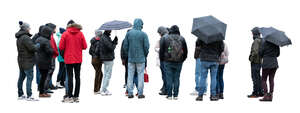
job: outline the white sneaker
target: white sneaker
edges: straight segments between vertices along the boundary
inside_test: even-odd
[[[74,97],[73,100],[73,102],[78,103],[79,102],[79,98],[78,97]]]
[[[112,95],[112,93],[107,90],[106,92],[105,90],[105,94],[108,96]]]
[[[189,94],[193,96],[198,96],[198,91],[193,91],[193,92]]]
[[[167,97],[168,100],[172,100],[172,97]]]
[[[98,92],[94,92],[94,95],[101,94],[101,92],[99,90]]]
[[[26,98],[27,97],[23,95],[19,97],[18,96],[18,100],[25,100]]]
[[[73,98],[70,98],[68,97],[62,100],[63,103],[73,103],[73,101],[74,103]]]
[[[178,100],[178,97],[173,97],[173,100]]]
[[[59,83],[61,82],[57,82],[56,85],[57,88],[63,88],[63,86]]]
[[[32,97],[27,97],[26,100],[29,101],[39,101],[39,100]]]

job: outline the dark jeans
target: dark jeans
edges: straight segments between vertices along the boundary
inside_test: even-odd
[[[165,62],[164,65],[165,65],[166,77],[166,86],[168,97],[171,97],[173,95],[174,97],[178,97],[180,82],[180,74],[182,67],[182,63],[177,63]]]
[[[67,68],[68,82],[68,86],[69,90],[68,91],[68,95],[70,98],[73,97],[79,97],[80,87],[80,77],[81,63],[76,63],[78,64],[66,64]],[[75,73],[75,92],[73,96],[73,93],[73,70]]]
[[[223,64],[224,65],[219,65],[218,68],[217,75],[216,80],[217,78],[216,92],[218,94],[222,94],[224,91],[224,86],[223,73],[225,65]]]
[[[261,68],[261,64],[251,63],[251,75],[253,83],[253,93],[251,94],[255,94],[258,95],[263,93],[262,87],[261,82],[262,84],[260,73]]]
[[[39,86],[39,90],[40,94],[42,94],[47,93],[45,91],[47,90],[45,86],[47,84],[48,85],[46,82],[47,74],[48,76],[49,70],[47,69],[39,69],[41,77],[40,79]]]
[[[48,84],[46,85],[45,86],[46,91],[48,89],[49,89],[50,86],[53,86],[52,81],[52,76],[55,69],[55,58],[53,58],[51,59],[51,63],[50,70],[49,68],[48,74],[46,78],[45,84]]]
[[[270,69],[263,69],[262,72],[262,85],[264,93],[264,94],[268,93],[267,83],[266,83],[267,81],[268,76],[269,78],[270,92],[271,93],[273,93],[274,87],[274,79],[277,68],[274,68]]]
[[[125,60],[125,85],[127,86],[128,72],[128,60]]]
[[[60,82],[61,85],[64,85],[65,79],[67,73],[66,70],[66,66],[64,62],[59,62],[59,71],[57,76],[57,80],[55,81]]]
[[[26,77],[27,77],[26,86],[26,92],[28,97],[31,97],[32,93],[31,84],[32,86],[33,74],[33,68],[26,70],[20,69],[19,77],[17,85],[18,87],[18,95],[19,97],[23,95],[24,95],[23,88],[23,83]]]
[[[102,82],[103,74],[102,69],[102,65],[103,63],[97,58],[92,58],[92,64],[94,68],[95,72],[94,88],[94,92],[98,92],[100,90]]]
[[[163,85],[161,89],[162,92],[166,92],[166,76],[165,71],[164,62],[162,61],[160,61],[160,67],[162,75]]]

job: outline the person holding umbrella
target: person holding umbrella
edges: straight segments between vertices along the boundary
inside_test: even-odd
[[[112,74],[113,61],[115,57],[115,55],[114,51],[116,47],[117,43],[118,45],[118,39],[116,35],[114,39],[115,40],[111,40],[110,34],[111,36],[111,30],[105,30],[101,38],[101,40],[99,40],[99,56],[98,54],[100,61],[102,61],[104,65],[104,70],[103,83],[102,88],[100,94],[103,96],[107,96],[111,95],[111,94],[107,88],[109,86],[109,82]]]
[[[274,83],[274,79],[276,71],[279,66],[278,65],[277,56],[278,58],[280,54],[280,50],[279,46],[283,46],[291,44],[291,40],[285,35],[285,33],[274,28],[270,27],[271,28],[260,28],[260,31],[265,41],[260,49],[259,53],[261,58],[262,58],[262,86],[264,94],[263,98],[259,100],[262,101],[272,101],[273,97]],[[270,88],[268,92],[268,90],[266,81],[269,76],[269,82]]]

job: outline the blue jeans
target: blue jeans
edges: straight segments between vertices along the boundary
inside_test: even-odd
[[[165,71],[164,62],[162,61],[160,61],[160,67],[162,75],[163,85],[161,89],[162,92],[166,92],[166,76]]]
[[[103,92],[107,91],[107,87],[109,86],[109,82],[112,74],[113,61],[103,61],[104,67],[104,74],[103,78],[102,91]]]
[[[26,70],[24,70],[20,69],[19,77],[17,85],[18,89],[18,95],[19,97],[23,95],[24,95],[23,88],[23,83],[26,77],[27,77],[26,85],[26,89],[27,97],[31,97],[32,95],[32,91],[31,87],[33,78],[33,68],[30,69]]]
[[[133,89],[134,75],[135,71],[137,72],[138,84],[138,95],[143,95],[144,81],[144,75],[145,63],[128,63],[128,78],[127,83],[128,91],[128,95],[133,95]]]
[[[195,77],[195,82],[196,84],[195,91],[199,92],[200,90],[200,67],[201,61],[200,63],[200,58],[197,58],[196,61]],[[207,91],[207,81],[205,81],[206,83],[205,82],[206,86],[205,88],[204,91],[205,89],[204,93],[208,92]]]
[[[207,86],[206,87],[207,80],[208,70],[210,70],[211,80],[210,89],[210,93],[212,96],[216,96],[216,79],[218,67],[219,64],[217,62],[201,61],[200,62],[200,74],[201,72],[200,77],[200,90],[198,94],[199,96],[204,94],[205,90]]]
[[[216,79],[217,80],[216,93],[218,94],[222,94],[224,91],[224,86],[223,73],[225,65],[223,64],[224,65],[219,65]]]
[[[178,97],[180,82],[179,77],[180,79],[180,74],[182,67],[182,63],[177,63],[165,62],[164,65],[165,65],[166,75],[166,84],[167,84],[166,86],[168,97],[171,97],[172,95],[172,93],[174,97]],[[173,93],[174,92],[174,95]]]

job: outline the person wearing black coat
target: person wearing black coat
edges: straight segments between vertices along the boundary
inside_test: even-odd
[[[211,43],[207,44],[200,40],[196,40],[198,41],[197,43],[199,46],[199,54],[198,58],[200,58],[200,64],[199,68],[200,72],[200,82],[199,87],[200,89],[198,93],[198,98],[197,96],[196,101],[202,101],[203,99],[203,95],[206,89],[207,85],[206,86],[207,80],[208,70],[210,70],[211,86],[210,84],[211,93],[210,100],[212,101],[216,101],[219,99],[216,94],[216,88],[217,82],[216,80],[217,74],[220,58],[221,55],[224,50],[224,45],[223,41],[218,41]]]
[[[27,23],[20,21],[19,23],[20,29],[15,35],[16,39],[17,37],[16,45],[17,43],[18,58],[18,62],[20,73],[19,72],[18,86],[18,98],[19,100],[28,99],[26,100],[31,101],[35,100],[32,96],[32,91],[31,86],[33,78],[33,74],[34,58],[34,54],[37,50],[39,46],[39,44],[35,45],[30,38],[32,35],[28,32],[30,32],[30,27]],[[23,89],[23,83],[26,77],[27,77],[26,88],[27,98],[24,94]]]
[[[40,71],[41,75],[41,77],[39,87],[39,93],[40,91],[39,97],[50,97],[50,95],[46,93],[46,89],[47,90],[45,85],[49,85],[46,83],[45,83],[48,73],[51,67],[51,61],[53,53],[53,50],[50,44],[51,37],[52,31],[52,29],[50,27],[47,26],[43,27],[41,33],[40,32],[40,37],[35,42],[40,44],[40,47],[38,51],[38,56],[37,65]]]
[[[273,97],[274,81],[275,74],[278,67],[279,67],[278,65],[277,56],[278,58],[280,54],[280,50],[279,46],[276,45],[270,42],[266,41],[263,43],[263,47],[260,50],[260,55],[262,58],[262,85],[264,93],[264,97],[259,101],[272,101]],[[266,84],[267,80],[268,76],[269,78],[269,84],[270,88],[268,93],[268,91],[267,82]]]
[[[38,60],[37,56],[37,52],[35,52],[35,60],[34,61],[36,65],[36,81],[37,85],[39,85],[40,79],[40,74],[37,64],[37,58]],[[36,43],[36,41],[40,36],[41,31],[42,33],[42,27],[43,29],[44,25],[41,25],[39,28],[39,32],[34,35],[32,39],[33,43]]]
[[[113,41],[111,39],[110,34],[111,36],[111,31],[109,30],[105,30],[100,40],[100,45],[98,51],[99,49],[99,59],[103,62],[104,66],[104,72],[102,88],[100,92],[100,94],[104,96],[109,95],[111,95],[107,88],[109,86],[109,82],[112,74],[113,61],[115,57],[114,55],[115,55],[114,51],[116,47],[118,40],[118,39],[116,36]]]

